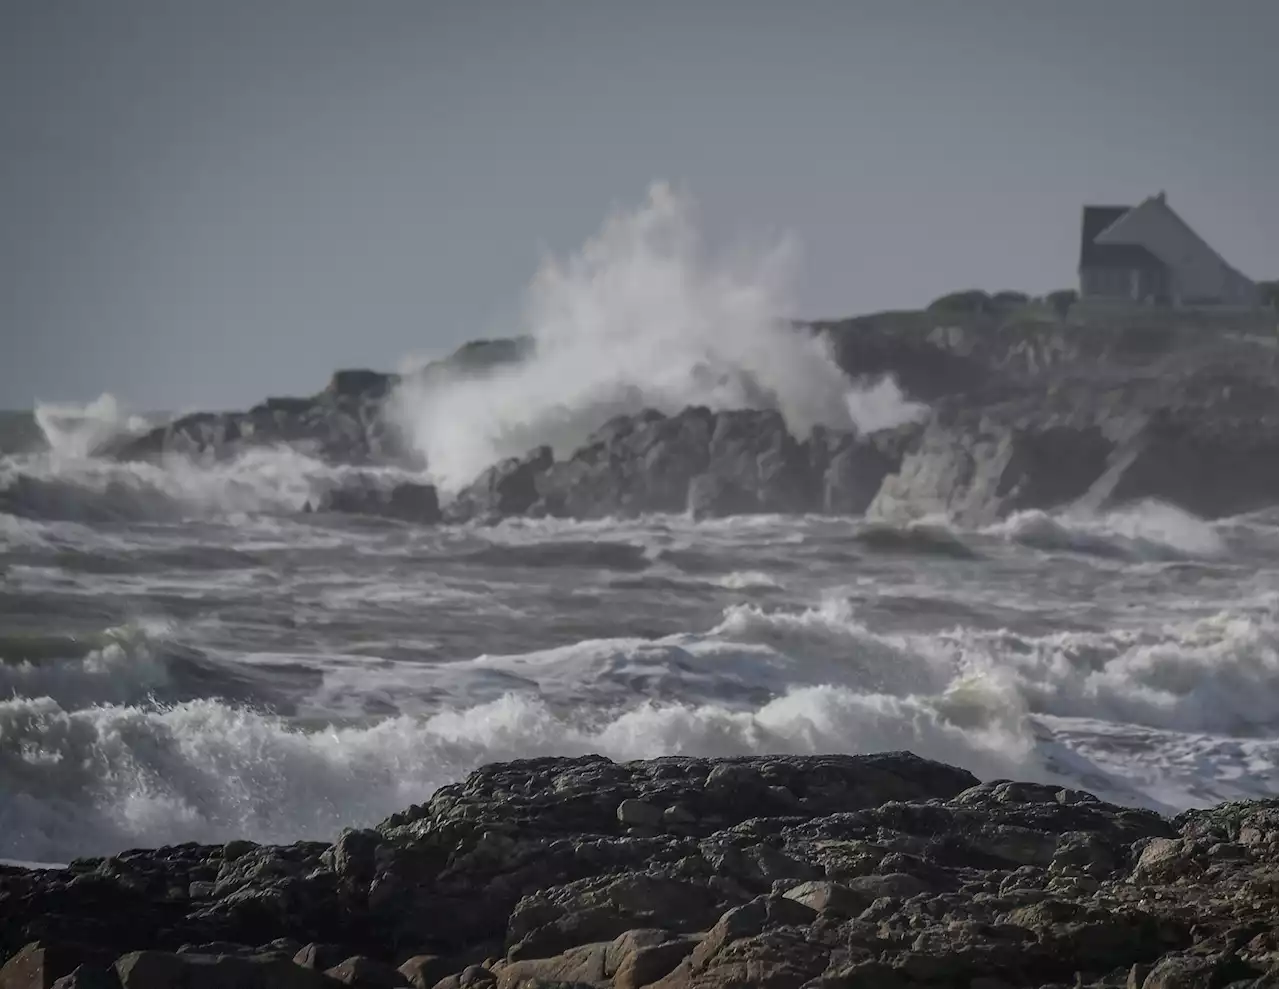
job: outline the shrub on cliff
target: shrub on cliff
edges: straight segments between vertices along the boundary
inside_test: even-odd
[[[993,298],[985,291],[975,289],[951,293],[934,300],[927,308],[930,313],[958,314],[980,314],[990,311],[993,305]]]
[[[1061,315],[1065,315],[1079,298],[1076,289],[1064,289],[1048,293],[1044,300],[1049,307]]]

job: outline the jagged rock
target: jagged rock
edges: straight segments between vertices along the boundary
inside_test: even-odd
[[[1277,967],[1277,805],[1274,800],[1231,803],[1169,819],[1053,786],[1007,781],[980,783],[967,772],[898,752],[864,757],[668,758],[619,765],[601,757],[542,759],[488,766],[373,829],[346,832],[333,844],[184,846],[74,862],[67,870],[0,869],[0,948],[10,955],[5,977],[73,931],[95,958],[64,956],[47,971],[86,986],[100,984],[113,957],[121,987],[396,985],[492,988],[559,985],[604,987],[938,985],[1030,987],[1079,985],[1268,985]],[[171,893],[204,882],[213,890],[197,902]]]
[[[1038,423],[1007,424],[988,419],[975,423],[963,419],[951,422],[940,416],[930,421],[915,449],[904,458],[897,473],[887,477],[867,511],[870,517],[896,522],[929,515],[945,515],[971,525],[986,524],[1017,510],[1058,508],[1083,497],[1106,469],[1114,444],[1097,427],[1045,426]]]
[[[392,966],[357,954],[326,970],[324,974],[337,983],[357,989],[397,989],[410,985],[402,972]]]
[[[450,510],[451,516],[460,520],[477,517],[498,517],[526,514],[541,498],[537,482],[540,475],[551,467],[554,460],[551,448],[543,445],[521,458],[510,458],[491,467],[458,495]]]
[[[442,517],[437,491],[432,485],[409,482],[400,482],[388,488],[382,488],[366,479],[356,478],[330,491],[320,500],[317,510],[348,514],[375,516],[428,525],[440,522]]]
[[[447,513],[453,521],[527,514],[590,518],[688,512],[697,518],[744,514],[824,511],[843,514],[860,514],[886,474],[897,467],[911,429],[861,437],[821,430],[805,441],[792,437],[778,412],[751,410],[717,412],[695,406],[670,417],[652,410],[609,420],[567,459],[556,461],[547,446],[489,468],[459,494]]]
[[[311,942],[297,951],[292,960],[296,964],[309,969],[324,971],[333,967],[350,956],[349,950],[340,945]]]
[[[800,903],[819,913],[826,912],[837,916],[856,917],[871,904],[876,897],[856,891],[846,885],[829,881],[809,881],[793,887],[784,894],[785,897]]]
[[[387,394],[400,380],[399,376],[365,369],[335,370],[325,390],[332,395],[352,397],[381,397]]]
[[[843,433],[836,438],[835,449],[830,454],[822,474],[821,512],[831,515],[860,515],[865,513],[874,500],[886,477],[896,470],[902,458],[900,449],[895,457],[892,445],[878,442],[876,437],[857,437]]]
[[[112,959],[102,949],[62,941],[36,941],[28,944],[6,961],[0,969],[0,989],[47,989],[59,978],[71,975],[76,969],[84,967],[85,972],[80,979],[89,986],[89,970],[108,967]]]
[[[120,983],[113,967],[106,968],[86,965],[80,965],[70,974],[57,979],[51,985],[52,989],[120,989]],[[43,989],[43,983],[34,983]]]
[[[453,973],[454,967],[449,959],[436,955],[421,954],[413,956],[402,963],[397,969],[413,989],[431,989],[442,979]]]
[[[618,807],[617,814],[619,820],[623,825],[651,828],[659,826],[663,821],[663,811],[653,805],[637,800],[629,799],[621,802]]]
[[[189,954],[173,954],[156,951],[136,951],[123,955],[114,965],[122,989],[334,989],[341,984],[318,972],[298,966],[285,959]]]

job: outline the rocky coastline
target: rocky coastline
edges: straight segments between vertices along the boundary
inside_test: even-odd
[[[1150,811],[1111,805],[1083,792],[1040,783],[980,782],[968,772],[902,752],[873,755],[704,759],[671,757],[619,765],[601,757],[550,758],[487,766],[372,828],[346,831],[331,843],[186,845],[75,861],[60,869],[0,868],[0,987],[163,989],[356,986],[461,989],[820,987],[1146,987],[1274,987],[1277,975],[1277,802],[1230,802],[1166,819]]]
[[[894,313],[796,328],[822,337],[853,385],[889,375],[924,414],[869,433],[820,428],[795,437],[772,409],[644,411],[606,421],[575,451],[540,448],[490,467],[452,499],[441,498],[429,485],[357,473],[310,509],[380,515],[427,524],[535,515],[584,519],[684,512],[710,517],[757,513],[865,514],[891,523],[944,513],[962,524],[983,525],[1020,510],[1080,505],[1093,511],[1147,498],[1164,501],[1208,519],[1274,506],[1278,482],[1277,357],[1274,315],[1192,318],[1157,314],[1082,324],[923,312]],[[427,466],[388,411],[401,377],[372,371],[342,371],[315,397],[269,399],[245,413],[195,413],[107,447],[102,454],[124,460],[227,459],[261,445],[289,445],[334,464],[419,470]],[[537,355],[528,340],[476,342],[419,372],[419,387],[460,375],[482,377]]]

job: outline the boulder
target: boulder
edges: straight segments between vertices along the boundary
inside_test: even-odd
[[[29,943],[8,959],[0,969],[0,989],[48,989],[60,978],[70,975],[83,966],[86,970],[79,978],[89,986],[90,970],[109,967],[111,959],[104,950],[71,942],[43,940]]]
[[[173,954],[156,951],[137,951],[126,954],[116,961],[115,970],[122,989],[336,989],[341,984],[321,973],[296,965],[287,959],[188,954]]]
[[[367,478],[355,477],[326,493],[319,501],[317,510],[345,514],[372,516],[419,524],[430,525],[440,522],[443,518],[436,489],[432,485],[413,482],[400,482],[388,487],[381,487]]]

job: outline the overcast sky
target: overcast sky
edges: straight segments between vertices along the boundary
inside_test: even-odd
[[[1172,205],[1233,264],[1257,279],[1277,276],[1277,5],[1275,0],[841,0],[668,2],[344,0],[0,0],[0,407],[25,407],[35,400],[88,400],[108,390],[134,408],[235,407],[271,394],[312,393],[336,366],[393,367],[405,353],[442,352],[467,338],[511,332],[521,294],[544,250],[568,253],[597,229],[611,207],[642,203],[651,180],[667,179],[696,197],[711,242],[790,230],[804,247],[795,315],[824,317],[923,304],[951,288],[1046,290],[1074,284],[1080,206],[1085,202],[1130,203],[1164,188]]]

